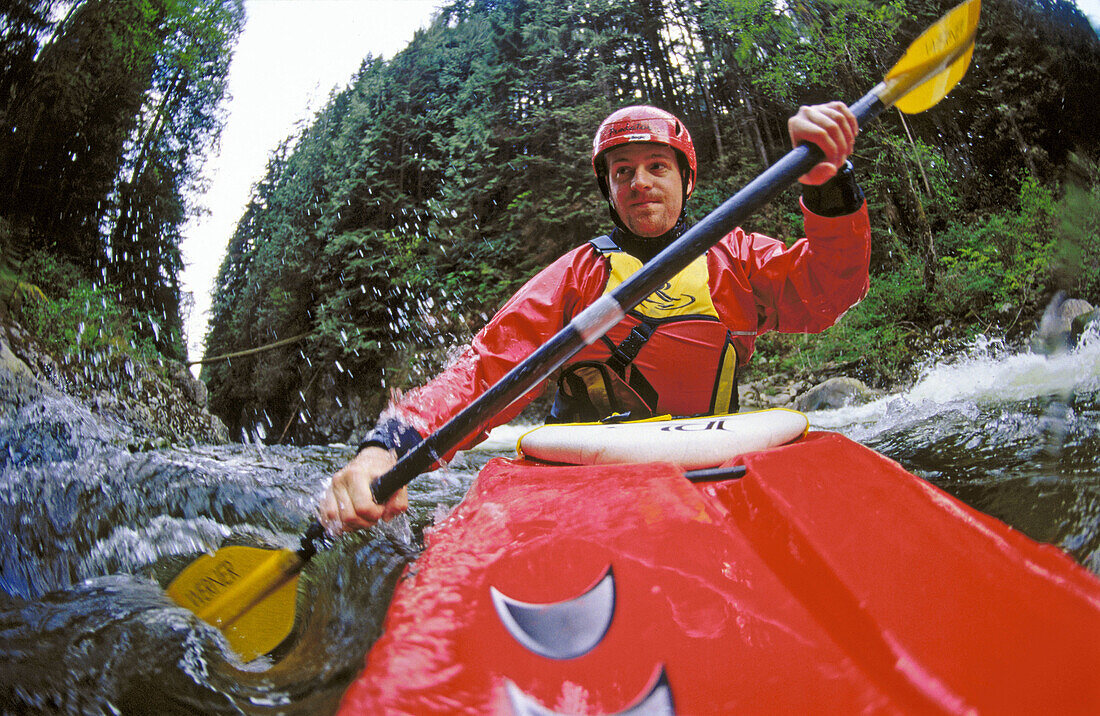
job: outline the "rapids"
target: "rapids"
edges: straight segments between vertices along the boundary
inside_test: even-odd
[[[291,448],[248,444],[132,452],[116,446],[113,430],[64,397],[41,397],[0,418],[0,518],[3,526],[0,581],[0,705],[5,713],[330,713],[380,630],[388,601],[402,569],[416,559],[425,532],[461,498],[476,472],[491,456],[511,453],[520,425],[501,427],[479,448],[460,455],[453,464],[412,484],[410,513],[368,533],[332,539],[303,572],[295,633],[274,654],[245,665],[229,652],[220,634],[171,602],[161,588],[193,557],[227,543],[292,547],[313,517],[314,502],[329,474],[352,455],[349,446]],[[1072,350],[1049,356],[1011,350],[996,341],[981,340],[965,355],[929,363],[911,388],[862,406],[809,414],[814,428],[839,431],[882,452],[965,501],[1038,539],[1057,544],[1100,575],[1100,337],[1093,331]]]

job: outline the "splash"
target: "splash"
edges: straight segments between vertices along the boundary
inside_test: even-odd
[[[1070,401],[1072,395],[1086,395],[1100,392],[1100,331],[1095,326],[1083,335],[1074,349],[1048,355],[1028,350],[1012,350],[1000,340],[978,336],[965,352],[955,357],[930,361],[912,387],[863,405],[810,413],[811,423],[816,428],[842,431],[858,439],[866,439],[904,423],[930,420],[938,415],[962,412],[975,416],[998,405],[1041,400]]]

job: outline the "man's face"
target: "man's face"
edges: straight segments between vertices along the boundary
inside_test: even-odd
[[[657,237],[669,231],[675,224],[681,212],[683,201],[682,181],[675,151],[666,145],[651,143],[630,143],[609,150],[606,155],[611,202],[624,224],[636,235],[642,237]]]

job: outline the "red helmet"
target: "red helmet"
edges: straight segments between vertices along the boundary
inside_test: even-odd
[[[601,190],[606,198],[610,195],[602,155],[608,150],[620,145],[635,142],[657,143],[666,145],[676,150],[683,160],[684,200],[688,198],[693,190],[697,171],[697,160],[692,140],[687,129],[679,119],[667,111],[651,106],[640,105],[627,107],[614,112],[601,123],[593,142],[592,163]]]

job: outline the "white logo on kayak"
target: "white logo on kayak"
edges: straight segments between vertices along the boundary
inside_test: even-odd
[[[718,419],[704,423],[700,422],[675,425],[662,426],[661,431],[695,432],[700,432],[716,430],[734,432],[734,430],[726,427],[726,420],[722,419]]]

